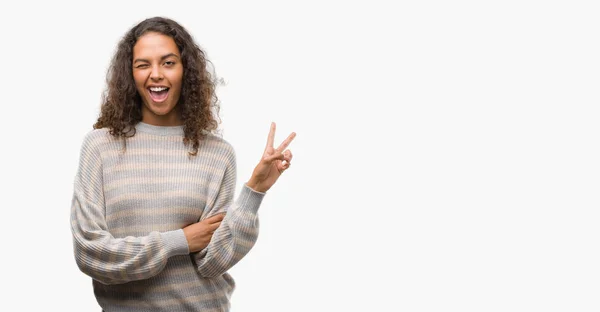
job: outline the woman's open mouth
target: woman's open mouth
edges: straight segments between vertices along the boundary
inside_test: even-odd
[[[154,102],[159,103],[164,101],[167,99],[169,88],[165,87],[149,87],[147,89],[151,98]]]

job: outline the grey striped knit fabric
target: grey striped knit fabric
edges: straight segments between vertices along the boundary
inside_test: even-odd
[[[125,151],[122,141],[113,138],[106,129],[96,129],[89,132],[82,142],[79,167],[75,179],[71,215],[71,224],[76,262],[81,271],[93,278],[94,293],[103,311],[229,311],[229,300],[235,286],[234,281],[227,271],[249,252],[257,239],[258,231],[258,209],[265,194],[254,191],[244,185],[235,202],[236,166],[234,149],[225,140],[210,134],[201,142],[197,156],[187,156],[191,148],[183,144],[183,126],[162,127],[138,122],[135,136],[127,138]],[[190,253],[182,227],[220,212],[228,212],[213,236],[209,246],[197,253]]]

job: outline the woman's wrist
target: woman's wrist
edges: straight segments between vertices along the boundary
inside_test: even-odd
[[[252,178],[246,182],[246,186],[253,190],[257,192],[266,193],[264,192],[268,191],[259,185],[261,184],[255,181]]]

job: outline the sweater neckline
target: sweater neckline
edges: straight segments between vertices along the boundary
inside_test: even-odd
[[[137,132],[138,131],[151,134],[164,136],[169,135],[184,135],[184,125],[170,126],[158,126],[145,123],[141,121],[135,126]]]

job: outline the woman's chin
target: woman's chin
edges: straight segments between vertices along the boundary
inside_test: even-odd
[[[148,111],[150,111],[153,115],[162,116],[167,115],[172,112],[174,108],[167,104],[169,103],[162,102],[164,103],[153,103],[147,104],[145,105]]]

